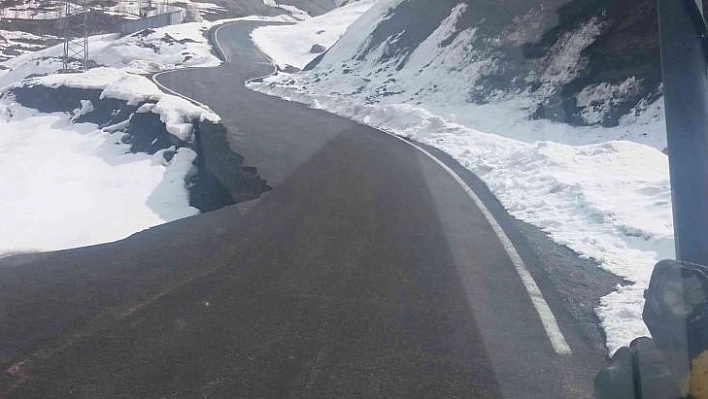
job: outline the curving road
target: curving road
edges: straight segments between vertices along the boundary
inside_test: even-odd
[[[185,70],[157,76],[162,85],[206,104],[223,117],[229,148],[243,156],[274,189],[259,200],[153,228],[117,243],[19,258],[0,267],[0,365],[7,371],[0,376],[0,397],[229,397],[440,396],[534,398],[591,397],[593,377],[605,362],[605,352],[593,342],[534,264],[539,261],[508,231],[524,260],[511,261],[509,248],[455,175],[429,156],[401,140],[342,118],[247,90],[243,81],[270,73],[273,67],[251,43],[248,34],[254,23],[234,23],[221,28],[216,35],[228,62],[220,68]],[[529,283],[544,292],[530,292]]]

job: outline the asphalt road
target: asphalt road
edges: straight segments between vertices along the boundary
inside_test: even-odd
[[[219,30],[218,39],[229,62],[220,68],[185,70],[157,77],[167,87],[204,103],[222,116],[231,150],[237,152],[275,189],[248,205],[237,205],[147,230],[120,242],[87,248],[21,257],[0,263],[0,363],[5,371],[0,377],[0,397],[332,397],[336,396],[565,398],[592,396],[592,379],[605,363],[605,353],[589,336],[548,280],[532,266],[539,261],[520,249],[573,353],[557,354],[520,277],[493,228],[456,180],[435,162],[405,142],[342,118],[246,90],[243,81],[269,73],[273,69],[247,38],[253,23],[236,23]]]

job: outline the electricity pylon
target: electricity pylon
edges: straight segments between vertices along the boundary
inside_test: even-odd
[[[62,22],[62,27],[64,43],[63,66],[63,70],[75,72],[88,70],[89,49],[88,43],[90,0],[64,0],[64,14]],[[80,66],[76,64],[80,62]]]

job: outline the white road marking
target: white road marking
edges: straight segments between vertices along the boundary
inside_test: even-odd
[[[220,25],[214,32],[214,38],[216,46],[223,57],[224,59],[224,63],[228,63],[229,61],[227,56],[219,42],[218,38],[218,34],[221,29],[230,24],[226,24]]]
[[[389,132],[384,132],[417,149],[435,162],[453,178],[478,207],[496,234],[512,262],[537,312],[554,349],[560,355],[570,355],[572,351],[560,329],[556,319],[545,299],[539,287],[530,273],[522,258],[513,244],[493,215],[476,194],[458,174],[428,151],[410,141]]]
[[[562,355],[570,355],[572,351],[559,327],[557,321],[540,289],[514,245],[493,215],[472,189],[458,174],[428,151],[412,142],[392,133],[377,129],[413,147],[431,159],[452,177],[480,210],[500,241],[516,270],[526,290],[548,336],[551,344],[557,354]],[[225,24],[218,27],[214,34],[215,43],[227,63],[228,59],[218,40],[219,30],[230,24]],[[155,78],[160,74],[153,75],[153,81],[166,90],[205,107],[205,105],[188,97],[175,92],[161,85]],[[250,79],[246,82],[267,78],[278,71],[274,66],[274,71],[270,74],[261,77]]]

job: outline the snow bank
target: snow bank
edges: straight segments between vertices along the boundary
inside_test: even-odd
[[[253,89],[328,111],[441,149],[484,180],[512,216],[542,228],[553,240],[574,250],[582,257],[594,259],[604,268],[628,280],[630,284],[603,298],[597,312],[606,332],[608,349],[612,352],[635,337],[649,334],[641,318],[643,303],[642,293],[648,282],[652,268],[658,260],[674,256],[668,160],[661,151],[666,145],[661,100],[649,105],[641,103],[614,128],[576,127],[544,120],[529,120],[534,100],[523,92],[482,105],[467,102],[465,88],[459,84],[461,75],[470,83],[495,67],[493,61],[463,62],[472,50],[466,45],[476,33],[474,28],[454,33],[454,27],[465,6],[455,7],[439,28],[410,53],[403,68],[397,68],[396,60],[387,62],[388,40],[361,60],[356,57],[376,27],[400,1],[383,0],[352,25],[315,70],[304,73],[278,75],[250,85]],[[637,81],[629,80],[618,85],[596,85],[581,92],[578,99],[600,114],[605,113],[607,94],[631,91]],[[302,55],[300,49],[272,45],[273,37],[282,34],[271,27],[265,27],[252,37],[277,62],[292,62]],[[577,48],[585,45],[600,29],[597,21],[591,21],[563,39],[557,51],[577,59]],[[298,29],[299,24],[287,31],[291,42],[308,41],[312,27]],[[555,64],[549,64],[546,70],[553,79],[567,79],[567,68],[561,74]],[[590,119],[598,117],[589,111],[584,117]]]
[[[294,6],[282,4],[277,4],[276,7],[284,10],[288,12],[294,19],[298,21],[302,21],[310,19],[311,17],[307,12],[298,8]]]
[[[82,101],[81,106],[71,114],[61,113],[43,114],[3,100],[0,104],[0,175],[3,188],[0,192],[0,254],[33,251],[44,251],[84,246],[117,240],[149,227],[196,214],[198,210],[190,206],[186,180],[194,171],[193,163],[197,154],[189,148],[168,148],[151,155],[130,152],[130,145],[123,142],[123,133],[99,129],[97,125],[88,123],[74,123],[74,119],[92,110],[91,101]],[[146,77],[111,68],[97,68],[81,74],[57,74],[27,79],[16,86],[57,88],[61,87],[101,90],[101,99],[110,98],[126,101],[129,105],[143,105],[140,111],[159,115],[168,132],[185,142],[192,142],[192,120],[197,119],[219,122],[219,116],[179,97],[163,93]]]
[[[71,115],[60,113],[44,114],[13,104],[0,104],[0,200],[0,256],[5,253],[54,250],[95,244],[117,240],[154,225],[197,214],[198,210],[189,206],[185,177],[192,172],[196,153],[187,148],[163,150],[153,155],[129,153],[130,145],[122,143],[120,134],[110,134],[89,123],[74,124]],[[164,156],[166,151],[176,151],[169,163]]]
[[[72,122],[75,118],[92,110],[91,101],[82,101],[81,107],[70,114],[60,113],[44,114],[4,101],[0,105],[0,178],[3,188],[0,192],[0,254],[61,249],[90,245],[121,239],[133,233],[158,224],[197,214],[198,210],[190,206],[186,180],[194,171],[193,163],[197,154],[189,148],[168,148],[151,155],[130,153],[130,145],[123,142],[121,133],[103,130],[94,124]],[[187,143],[192,141],[192,120],[220,121],[217,115],[180,97],[163,93],[149,78],[114,68],[101,67],[77,74],[55,74],[27,79],[12,86],[89,89],[102,91],[100,97],[126,101],[130,105],[142,105],[139,111],[157,114],[168,132]]]
[[[197,106],[180,97],[164,93],[150,80],[143,76],[130,74],[124,71],[110,68],[95,68],[84,73],[72,74],[57,74],[34,78],[27,82],[28,86],[39,85],[54,88],[63,86],[67,87],[87,89],[102,89],[101,98],[113,98],[126,101],[131,105],[136,105],[143,102],[150,101],[156,102],[153,106],[149,107],[149,111],[159,115],[161,120],[166,126],[167,131],[185,142],[192,142],[192,120],[208,120],[212,122],[219,122],[220,117],[208,109]]]
[[[188,148],[166,149],[153,155],[130,153],[130,145],[123,143],[121,133],[110,133],[88,123],[73,123],[74,118],[91,110],[93,106],[88,100],[72,115],[60,113],[44,114],[5,102],[0,103],[0,178],[3,188],[0,192],[0,254],[30,251],[43,251],[83,246],[117,240],[148,227],[199,213],[197,209],[190,207],[186,180],[192,172],[196,153]],[[92,48],[98,50],[103,46],[104,52],[97,51],[98,59],[121,53],[128,56],[122,69],[105,67],[97,68],[78,74],[51,74],[20,81],[22,74],[51,73],[62,66],[59,59],[50,57],[61,49],[52,48],[17,58],[6,63],[17,68],[0,77],[9,83],[6,87],[26,86],[65,87],[83,89],[101,90],[101,97],[122,100],[131,105],[145,104],[140,111],[158,114],[168,132],[185,142],[192,142],[192,121],[196,119],[219,122],[217,115],[180,97],[163,93],[149,78],[132,73],[147,70],[136,68],[130,57],[138,56],[142,48],[138,36],[115,40],[115,34],[91,38]],[[158,69],[167,68],[167,61],[175,51],[152,51],[151,65],[159,65]],[[204,53],[193,62],[206,65],[219,64],[206,47],[195,50]],[[168,152],[175,154],[167,161],[163,154]],[[195,31],[194,26],[184,30]]]
[[[659,260],[674,257],[668,162],[667,157],[658,149],[627,141],[610,141],[598,144],[576,146],[549,141],[525,142],[487,133],[446,120],[422,107],[403,104],[365,105],[359,100],[349,100],[343,96],[332,96],[294,91],[291,86],[271,85],[278,79],[293,79],[284,75],[261,84],[251,84],[254,89],[331,112],[436,147],[448,153],[485,182],[512,216],[542,228],[553,240],[578,252],[582,257],[595,259],[602,267],[632,283],[605,297],[597,311],[606,332],[608,349],[612,352],[635,337],[649,334],[641,318],[643,303],[642,292],[647,287],[653,265]],[[632,128],[642,129],[641,125]]]
[[[207,22],[194,22],[163,27],[139,32],[113,41],[90,57],[101,65],[125,69],[137,73],[152,73],[172,69],[190,67],[207,67],[220,65],[220,60],[212,54],[210,45],[204,33],[214,24]]]
[[[313,45],[319,45],[328,48],[338,40],[349,25],[372,7],[379,0],[361,0],[334,10],[320,16],[312,18],[304,18],[303,22],[294,25],[282,26],[270,26],[257,28],[251,33],[254,41],[264,53],[269,54],[281,66],[289,65],[301,69],[319,54],[310,52]],[[281,8],[286,6],[280,5]]]

